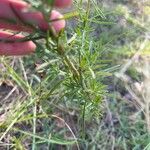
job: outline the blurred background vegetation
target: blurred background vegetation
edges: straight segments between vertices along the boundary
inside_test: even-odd
[[[22,150],[27,149],[40,150],[77,150],[75,149],[85,150],[150,150],[150,144],[150,56],[150,0],[89,0],[85,1],[75,0],[73,6],[65,11],[61,10],[64,14],[67,20],[67,26],[66,30],[62,32],[57,40],[48,36],[45,40],[35,41],[38,47],[36,52],[33,56],[19,57],[0,57],[0,120],[0,149],[15,149]],[[40,2],[28,0],[35,8],[45,12]],[[64,51],[59,52],[61,45]]]

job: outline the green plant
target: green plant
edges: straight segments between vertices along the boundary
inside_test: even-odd
[[[37,53],[29,57],[22,58],[15,58],[13,66],[11,65],[12,59],[4,57],[0,59],[1,65],[2,63],[6,72],[1,72],[3,81],[8,77],[15,87],[16,86],[19,92],[18,96],[13,98],[15,102],[14,102],[13,106],[9,106],[9,111],[4,114],[4,119],[0,124],[1,131],[0,134],[0,138],[4,147],[24,149],[26,144],[29,149],[32,144],[32,149],[37,149],[38,145],[43,147],[47,147],[54,150],[59,145],[67,145],[68,147],[75,146],[80,150],[79,143],[83,146],[86,139],[86,127],[91,120],[98,117],[100,114],[101,108],[101,104],[103,97],[106,92],[104,84],[102,82],[103,78],[108,75],[107,71],[103,71],[105,67],[98,63],[101,57],[99,49],[100,47],[98,42],[95,42],[94,38],[91,38],[92,29],[90,17],[93,16],[92,10],[96,8],[96,12],[102,12],[98,7],[91,7],[95,5],[95,1],[91,1],[89,0],[87,4],[86,8],[79,6],[83,1],[76,1],[75,4],[77,13],[70,13],[64,15],[68,18],[73,17],[74,14],[78,14],[75,19],[77,23],[75,30],[71,28],[67,31],[62,31],[59,35],[55,33],[53,29],[45,32],[35,29],[34,33],[17,42],[20,42],[28,40],[33,40],[37,45]],[[47,7],[47,5],[43,5],[43,1],[27,1],[32,4],[34,8],[43,12],[46,19],[52,9],[51,7]],[[66,119],[71,121],[73,116],[78,118],[73,124],[69,125],[65,120]],[[9,145],[5,144],[6,140],[10,135],[10,139]],[[73,131],[71,127],[75,123],[75,131]],[[63,128],[59,127],[62,123]],[[75,113],[72,116],[68,114]]]

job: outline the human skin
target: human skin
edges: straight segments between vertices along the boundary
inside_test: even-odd
[[[50,26],[54,28],[54,29],[57,33],[61,31],[65,26],[65,20],[61,19],[62,20],[57,20],[58,19],[63,18],[63,15],[61,14],[57,11],[53,10],[49,16],[50,20],[54,20],[58,21],[54,21],[49,24],[44,18],[42,13],[37,11],[35,12],[28,11],[29,7],[30,8],[29,4],[21,0],[0,0],[0,29],[8,29],[16,31],[23,31],[28,32],[30,33],[34,31],[32,27],[31,27],[27,25],[26,27],[25,23],[30,24],[34,26],[39,28],[39,30],[45,31],[49,29]],[[34,52],[36,48],[36,46],[32,41],[28,41],[19,43],[14,41],[17,40],[24,38],[24,36],[19,34],[20,35],[14,35],[11,33],[4,31],[0,30],[0,55],[23,55],[30,54]],[[63,8],[68,6],[72,4],[72,0],[55,0],[54,2],[54,6],[56,7]],[[13,40],[14,42],[9,43],[4,40]]]

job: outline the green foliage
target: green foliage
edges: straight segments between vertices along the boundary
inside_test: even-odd
[[[36,34],[39,38],[38,41],[34,40],[37,45],[37,53],[29,57],[22,58],[23,60],[19,59],[19,64],[14,68],[8,65],[5,61],[5,59],[1,59],[1,63],[3,63],[6,69],[8,76],[14,83],[25,95],[24,100],[20,102],[18,101],[12,106],[17,108],[12,110],[11,115],[8,112],[8,119],[1,123],[0,127],[4,129],[0,137],[1,140],[10,133],[18,134],[19,138],[13,138],[12,142],[16,144],[12,147],[17,147],[21,149],[22,145],[20,144],[28,138],[31,144],[32,142],[32,149],[36,149],[38,143],[52,147],[49,145],[75,145],[79,148],[77,140],[67,123],[63,130],[59,132],[53,131],[49,125],[49,122],[53,123],[52,116],[60,109],[63,116],[63,111],[69,112],[74,110],[77,115],[77,126],[78,134],[76,134],[77,138],[84,140],[86,133],[85,129],[88,121],[89,123],[92,119],[100,117],[101,111],[101,103],[105,93],[106,93],[105,87],[102,81],[107,74],[108,73],[102,70],[106,67],[101,68],[101,64],[99,64],[101,50],[98,45],[91,36],[92,30],[91,22],[89,22],[90,17],[90,13],[92,10],[93,3],[89,1],[86,8],[78,7],[81,2],[76,2],[77,10],[80,15],[76,18],[77,26],[74,31],[71,27],[68,31],[63,31],[58,35],[50,29],[47,33],[41,31],[36,29],[34,34],[29,35],[29,39],[33,40]],[[51,7],[43,5],[43,1],[29,1],[35,9],[42,11],[45,17],[50,13]],[[70,131],[74,139],[66,140],[64,138],[64,134]],[[24,123],[30,126],[29,130],[23,130],[22,126]],[[37,131],[39,126],[37,121],[40,121],[43,125],[41,131]],[[37,118],[42,115],[46,118]],[[100,12],[97,6],[96,11]],[[27,115],[31,112],[31,116]],[[15,127],[19,125],[19,129]],[[47,125],[47,129],[43,128]]]

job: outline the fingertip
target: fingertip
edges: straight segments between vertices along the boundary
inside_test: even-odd
[[[35,52],[36,48],[36,46],[34,42],[30,41],[29,40],[26,44],[26,50],[27,48],[26,54],[30,54]]]
[[[59,32],[64,28],[65,28],[66,23],[64,19],[62,18],[64,18],[62,14],[57,11],[53,10],[51,13],[50,19],[51,21],[50,25],[54,28],[57,33]]]

